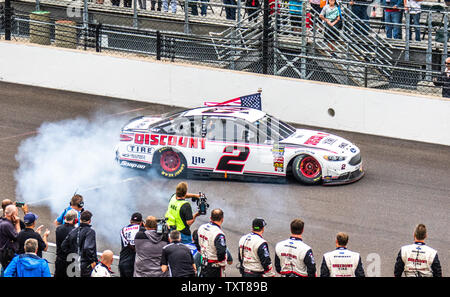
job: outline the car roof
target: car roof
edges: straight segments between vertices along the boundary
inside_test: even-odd
[[[182,116],[201,116],[205,115],[210,116],[226,117],[230,117],[239,118],[250,122],[254,122],[260,119],[266,115],[266,113],[260,110],[245,107],[237,106],[207,106],[205,107],[200,107],[188,110],[183,113]]]

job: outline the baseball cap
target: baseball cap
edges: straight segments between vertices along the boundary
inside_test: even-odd
[[[24,219],[24,223],[27,224],[31,224],[35,222],[38,218],[39,217],[35,214],[30,212],[26,214],[25,213]]]
[[[141,222],[142,220],[142,214],[138,212],[134,213],[133,214],[131,217],[131,221],[137,222]]]
[[[253,230],[259,230],[266,226],[267,225],[264,219],[260,218],[255,218],[252,223],[252,226]]]

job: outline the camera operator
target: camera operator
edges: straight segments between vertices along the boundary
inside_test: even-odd
[[[178,230],[181,234],[181,243],[191,243],[192,241],[190,227],[195,221],[195,219],[201,214],[198,212],[192,214],[192,208],[190,204],[186,199],[190,198],[199,199],[201,195],[187,193],[188,186],[186,182],[182,182],[177,185],[175,194],[173,194],[170,200],[167,211],[165,215],[168,224],[171,230]]]
[[[15,206],[19,209],[21,209],[23,213],[23,215],[25,215],[29,212],[28,205],[22,202],[15,202],[15,203],[11,200],[9,199],[6,199],[2,200],[2,211],[3,209],[2,217],[4,217],[6,207],[9,205],[15,204]],[[23,221],[21,219],[20,222],[20,228],[21,230],[25,229],[25,225]]]
[[[138,212],[132,214],[130,221],[130,224],[122,228],[121,233],[121,248],[119,262],[118,266],[120,274],[120,277],[133,277],[134,269],[135,257],[136,253],[134,240],[136,235],[139,231],[143,230],[142,223],[142,214]]]
[[[136,257],[134,267],[134,277],[165,277],[169,276],[169,272],[163,272],[160,265],[163,247],[168,244],[167,234],[157,232],[158,220],[153,216],[148,216],[145,221],[144,226],[145,230],[142,230],[137,233],[134,240],[136,252]]]
[[[79,223],[80,221],[80,216],[84,209],[84,199],[82,195],[76,194],[71,198],[69,205],[54,222],[55,226],[58,226],[65,223],[64,218],[67,212],[72,209],[76,210],[78,213],[78,217],[77,219]],[[78,226],[79,224],[75,225]]]
[[[198,236],[201,254],[202,254],[202,267],[200,276],[205,277],[225,277],[225,268],[227,261],[227,248],[224,234],[221,228],[224,220],[224,215],[222,209],[215,209],[211,211],[210,222],[200,226],[198,230]]]

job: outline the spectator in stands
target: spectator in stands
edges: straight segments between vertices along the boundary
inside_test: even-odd
[[[177,4],[176,0],[161,0],[164,2],[162,2],[163,6],[163,10],[164,12],[168,12],[169,8],[169,1],[170,1],[171,12],[176,14]]]
[[[384,8],[384,17],[386,32],[386,37],[388,38],[401,39],[401,25],[400,27],[402,13],[400,9],[399,9],[402,5],[402,0],[381,0]]]
[[[246,0],[245,2],[247,17],[248,15],[248,20],[250,23],[253,19],[256,23],[257,19],[261,5],[259,1],[260,0]]]
[[[64,217],[69,210],[73,209],[77,211],[78,213],[78,220],[80,220],[80,215],[83,211],[84,203],[84,197],[78,194],[75,194],[71,199],[70,204],[69,202],[69,207],[67,207],[55,221],[54,224],[57,226],[63,224],[64,224]]]
[[[26,227],[25,229],[20,231],[17,239],[19,248],[17,254],[21,254],[25,253],[24,246],[26,240],[30,238],[34,238],[38,241],[38,245],[37,256],[42,258],[42,252],[47,250],[48,246],[48,241],[47,239],[50,232],[47,228],[43,235],[41,238],[41,233],[43,225],[39,226],[35,231],[34,229],[36,225],[36,221],[39,217],[33,213],[29,212],[24,217],[24,223]]]
[[[132,0],[124,0],[124,7],[126,7],[131,8],[132,6]]]
[[[226,19],[231,20],[236,20],[236,7],[237,3],[236,0],[223,0],[224,6],[225,4]]]
[[[405,13],[409,13],[410,17],[410,24],[413,26],[410,26],[409,33],[409,38],[411,41],[412,37],[412,32],[414,28],[415,34],[415,41],[421,41],[420,34],[420,24],[421,6],[420,2],[424,1],[422,0],[403,0],[405,11]]]
[[[36,255],[38,248],[38,241],[33,238],[28,238],[24,244],[24,248],[25,254],[21,254],[14,257],[10,264],[9,264],[5,270],[4,277],[51,277],[48,262]]]
[[[313,10],[318,14],[320,14],[321,10],[322,9],[320,5],[321,1],[319,0],[309,0],[310,5],[312,9]]]
[[[120,6],[120,0],[111,0],[111,4],[114,6]]]
[[[64,253],[69,254],[74,253],[80,255],[80,277],[90,277],[92,270],[98,262],[97,256],[96,239],[96,235],[95,230],[91,228],[92,212],[85,210],[81,215],[80,219],[81,221],[79,226],[71,231],[63,242],[62,247]]]
[[[119,267],[120,277],[133,277],[136,251],[135,248],[135,242],[134,242],[136,234],[143,229],[142,224],[143,222],[141,213],[137,212],[132,214],[129,225],[125,226],[121,231],[121,248],[119,260]]]
[[[332,51],[331,54],[333,57],[337,57],[334,52],[335,49],[333,43],[339,35],[339,29],[341,29],[342,25],[340,13],[340,9],[336,0],[329,0],[328,4],[324,6],[320,14],[321,20],[325,22],[325,27],[324,38],[328,41],[328,45]]]
[[[198,7],[196,2],[199,0],[188,0],[188,5],[191,10],[191,14],[195,16],[199,15],[198,14]]]
[[[14,257],[18,249],[17,238],[20,231],[20,219],[18,215],[18,208],[12,204],[5,207],[4,217],[0,219],[0,263],[2,266],[2,273]]]
[[[292,27],[292,31],[297,32],[301,32],[302,24],[302,12],[303,0],[289,0],[289,7],[290,19]]]
[[[112,277],[111,266],[113,262],[113,252],[110,250],[105,250],[102,254],[100,262],[95,266],[91,274],[91,277]]]
[[[56,251],[55,268],[54,277],[67,277],[67,265],[68,267],[67,257],[68,255],[64,253],[62,247],[61,248],[62,243],[69,233],[74,229],[78,219],[78,212],[73,209],[67,212],[65,218],[65,223],[57,227],[55,232],[56,234]]]
[[[450,98],[450,57],[448,57],[445,61],[445,69],[441,75],[437,77],[433,78],[433,81],[434,85],[442,87],[442,96],[448,98]]]
[[[355,34],[359,34],[368,35],[369,26],[368,25],[369,17],[367,12],[369,4],[374,0],[351,0],[349,3],[351,7],[351,10],[356,17],[358,18],[355,23],[354,28],[354,32]]]
[[[194,277],[196,274],[196,268],[192,254],[190,250],[186,245],[181,243],[181,236],[178,230],[171,231],[169,236],[170,244],[166,245],[162,250],[161,265],[161,270],[164,272],[170,271],[170,275],[173,277]]]
[[[139,8],[140,9],[146,10],[146,2],[148,1],[144,0],[138,0]]]
[[[135,237],[136,257],[134,269],[134,277],[165,277],[169,276],[168,272],[163,272],[161,269],[161,260],[163,247],[167,245],[167,235],[165,239],[163,234],[158,234],[156,230],[157,228],[157,219],[152,216],[148,216],[145,221],[144,225],[145,229],[138,232]]]
[[[163,0],[151,0],[151,10],[153,10],[154,12],[155,8],[156,2],[157,4],[157,11],[161,11],[162,1]]]
[[[205,16],[207,15],[207,11],[209,0],[199,0],[204,3],[201,4],[201,16]]]

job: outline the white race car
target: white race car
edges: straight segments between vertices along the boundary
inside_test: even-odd
[[[350,142],[338,136],[322,132],[295,128],[257,109],[231,106],[215,106],[190,109],[164,116],[142,116],[131,120],[122,129],[119,143],[116,148],[116,158],[121,166],[140,169],[155,168],[163,177],[174,178],[184,176],[188,173],[194,176],[205,176],[215,178],[273,177],[282,178],[292,174],[298,181],[307,184],[339,184],[357,181],[364,176],[359,148]]]

